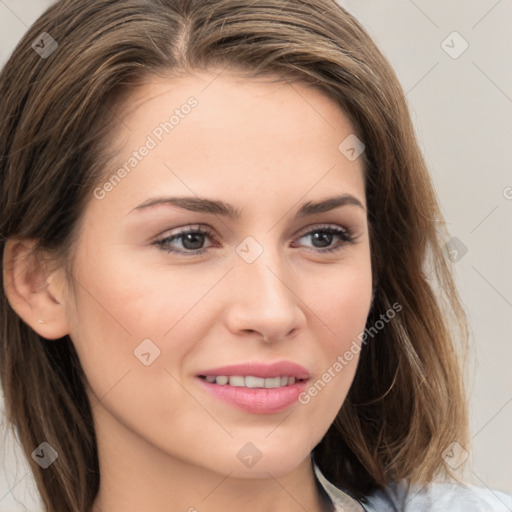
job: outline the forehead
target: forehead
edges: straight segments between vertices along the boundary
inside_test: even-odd
[[[272,83],[267,79],[248,79],[225,70],[221,72],[206,72],[174,78],[153,77],[127,97],[118,113],[120,121],[113,137],[116,156],[106,175],[106,180],[124,167],[122,182],[115,185],[108,195],[109,202],[122,196],[128,210],[151,195],[168,193],[223,197],[233,204],[243,205],[251,196],[258,195],[260,200],[297,201],[314,189],[315,199],[336,192],[357,194],[364,203],[364,193],[361,158],[350,162],[339,149],[341,142],[354,132],[349,119],[338,105],[322,91],[306,83]]]
[[[326,91],[317,86],[298,79],[284,78],[274,75],[269,75],[258,77],[249,77],[231,69],[212,68],[211,70],[195,71],[188,74],[171,75],[167,76],[147,75],[142,84],[125,95],[122,110],[124,117],[141,115],[140,107],[144,105],[155,104],[162,106],[165,102],[179,99],[183,93],[194,95],[210,108],[224,100],[239,108],[244,107],[250,108],[250,103],[262,100],[266,103],[274,102],[283,106],[289,105],[293,109],[294,100],[302,99],[318,116],[322,117],[322,109],[331,110],[337,106],[333,99],[329,97]],[[329,122],[324,116],[324,121]]]
[[[164,144],[172,145],[173,141],[193,134],[196,141],[206,143],[220,140],[228,135],[234,143],[216,147],[217,151],[230,148],[241,142],[254,147],[261,141],[268,149],[274,149],[284,142],[292,144],[312,142],[318,150],[322,138],[328,147],[337,142],[340,135],[355,132],[348,118],[336,102],[316,86],[302,82],[288,83],[279,81],[274,77],[250,78],[243,77],[230,70],[216,70],[172,78],[152,77],[142,86],[133,91],[119,113],[123,123],[121,129],[125,136],[147,134],[160,131],[159,126],[165,130]],[[192,101],[196,104],[192,109],[186,104]],[[332,137],[324,137],[329,132]],[[169,120],[173,126],[169,127]]]

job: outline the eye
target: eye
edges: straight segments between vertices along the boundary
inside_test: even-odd
[[[299,239],[310,237],[315,248],[308,250],[312,252],[323,253],[336,251],[342,249],[347,243],[353,243],[354,238],[348,229],[337,226],[326,225],[317,227],[301,235]],[[335,238],[339,239],[337,244],[333,245],[332,244]]]
[[[165,250],[169,253],[174,253],[190,255],[200,254],[206,251],[202,246],[206,237],[214,239],[213,235],[209,230],[199,227],[190,226],[189,228],[180,231],[168,237],[156,241],[155,244],[163,250]],[[170,244],[178,240],[182,246],[182,249],[177,249]]]
[[[203,247],[205,240],[209,238],[215,240],[213,233],[208,229],[203,228],[199,226],[191,226],[186,229],[183,229],[176,233],[162,239],[155,241],[154,244],[166,252],[190,256],[201,254],[207,251],[208,247]],[[325,225],[317,227],[301,235],[299,239],[311,237],[314,247],[308,251],[319,253],[325,253],[339,250],[349,243],[353,243],[354,238],[348,229],[338,226]],[[333,241],[338,237],[338,242],[333,246]],[[176,247],[176,243],[180,243],[181,247]]]

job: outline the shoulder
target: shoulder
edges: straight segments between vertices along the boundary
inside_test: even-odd
[[[436,482],[424,487],[418,486],[412,486],[408,487],[405,481],[390,483],[385,489],[376,491],[367,496],[364,504],[357,500],[344,491],[328,481],[315,463],[314,468],[319,482],[330,498],[337,512],[463,512],[512,512],[512,494],[500,491],[465,484]]]
[[[512,495],[504,492],[463,484],[433,483],[425,487],[412,487],[408,489],[405,483],[390,484],[385,490],[380,490],[368,496],[368,502],[363,506],[367,512],[401,511],[406,512],[508,512],[512,511]]]

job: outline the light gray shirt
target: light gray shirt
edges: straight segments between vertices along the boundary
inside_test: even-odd
[[[390,485],[384,490],[380,490],[369,495],[367,503],[363,504],[327,480],[313,460],[313,466],[318,480],[333,504],[333,512],[491,512],[512,512],[512,494],[466,484],[433,483],[426,487],[412,486],[408,491],[405,482]]]

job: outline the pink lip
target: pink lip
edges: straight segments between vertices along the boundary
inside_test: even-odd
[[[285,361],[271,364],[253,363],[226,366],[199,372],[197,376],[197,381],[207,393],[225,402],[252,413],[261,414],[271,414],[280,412],[288,408],[296,402],[300,393],[305,390],[309,377],[309,373],[304,367],[294,363]],[[249,375],[262,378],[268,378],[280,376],[294,377],[299,380],[292,385],[288,385],[280,388],[254,388],[240,387],[210,383],[199,377],[212,375],[217,376],[245,376]]]

